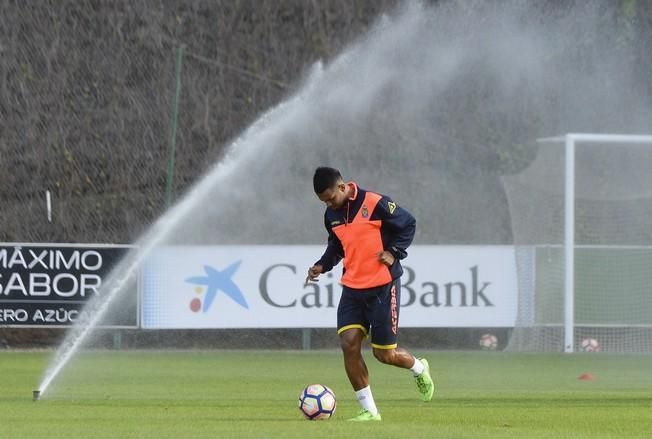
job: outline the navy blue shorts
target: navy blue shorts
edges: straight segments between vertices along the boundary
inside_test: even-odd
[[[356,328],[361,329],[367,337],[371,334],[371,343],[374,348],[385,349],[393,349],[397,347],[398,324],[400,296],[400,277],[383,286],[367,289],[354,289],[344,286],[340,300],[337,313],[338,323],[338,335],[349,329]]]

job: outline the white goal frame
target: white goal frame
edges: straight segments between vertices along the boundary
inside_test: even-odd
[[[575,295],[575,286],[574,282],[575,272],[574,259],[575,253],[575,144],[586,142],[597,143],[652,143],[652,135],[593,134],[589,133],[569,133],[561,136],[537,139],[537,143],[565,143],[565,171],[564,204],[565,208],[564,231],[565,276],[564,281],[564,352],[569,353],[574,352]]]

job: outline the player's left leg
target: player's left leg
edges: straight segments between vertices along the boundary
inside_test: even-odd
[[[374,357],[383,363],[406,369],[410,369],[413,373],[417,387],[424,401],[430,401],[434,393],[434,383],[431,377],[427,360],[423,359],[418,359],[407,350],[397,345],[400,295],[400,280],[396,279],[378,292],[377,300],[371,301],[368,318],[371,323],[371,341]]]

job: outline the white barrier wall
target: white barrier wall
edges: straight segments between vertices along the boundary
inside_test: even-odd
[[[336,311],[340,293],[341,263],[333,272],[321,276],[319,281],[304,286],[307,270],[323,253],[325,246],[225,246],[195,247],[178,246],[160,248],[149,257],[143,271],[142,327],[148,329],[182,328],[327,328],[336,326]],[[517,287],[514,248],[509,246],[414,246],[409,249],[409,256],[403,263],[400,327],[511,327],[515,323],[517,304]]]

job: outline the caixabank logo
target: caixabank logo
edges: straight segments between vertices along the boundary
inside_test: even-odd
[[[191,299],[189,305],[192,312],[199,313],[199,312],[206,313],[211,307],[216,297],[221,293],[246,309],[250,308],[242,292],[232,278],[240,266],[242,261],[237,261],[221,271],[209,265],[204,265],[205,276],[194,276],[186,278],[184,281],[195,286],[194,291],[196,296]]]

